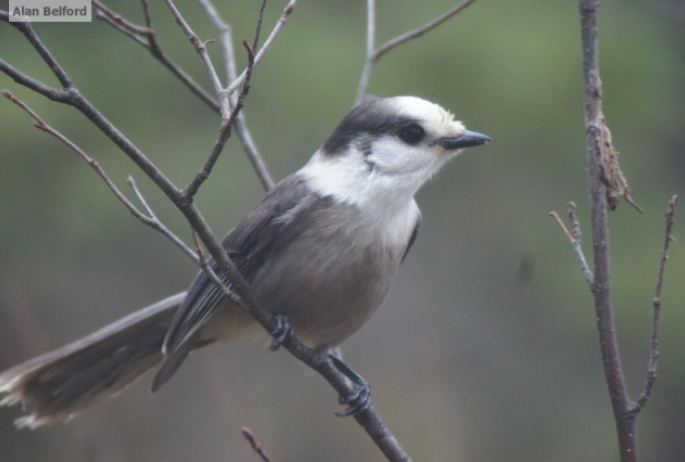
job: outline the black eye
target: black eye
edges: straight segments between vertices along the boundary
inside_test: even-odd
[[[399,129],[398,134],[399,138],[408,144],[413,145],[417,144],[423,139],[425,135],[425,131],[420,125],[416,124],[410,124]]]

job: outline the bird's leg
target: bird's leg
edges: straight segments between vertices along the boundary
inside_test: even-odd
[[[275,328],[269,332],[273,339],[269,347],[270,351],[275,351],[280,348],[287,338],[294,335],[294,330],[287,316],[280,314],[276,314],[274,317],[276,324]]]
[[[329,357],[333,365],[354,384],[353,391],[346,396],[340,396],[338,401],[342,405],[348,406],[341,411],[336,412],[336,416],[343,417],[359,413],[367,409],[371,404],[371,399],[370,384],[363,377],[353,370],[337,357],[331,354]]]
[[[344,358],[340,346],[338,346],[328,350],[329,356],[333,356],[342,362],[344,362]]]

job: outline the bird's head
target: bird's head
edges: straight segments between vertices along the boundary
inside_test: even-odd
[[[319,192],[330,195],[349,203],[359,203],[368,200],[378,201],[379,195],[391,194],[398,198],[409,198],[445,164],[460,153],[463,148],[480,145],[491,141],[488,136],[467,130],[462,123],[454,118],[453,114],[438,105],[416,97],[403,96],[375,100],[358,105],[344,118],[303,170]]]

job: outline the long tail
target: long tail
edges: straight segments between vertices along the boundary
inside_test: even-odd
[[[80,411],[120,392],[135,379],[162,359],[162,343],[175,312],[185,297],[185,292],[167,298],[104,327],[84,338],[58,349],[40,356],[0,373],[0,406],[21,403],[28,414],[16,421],[17,426],[33,428],[67,419]]]

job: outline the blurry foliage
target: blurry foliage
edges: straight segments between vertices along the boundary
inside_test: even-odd
[[[479,1],[446,25],[382,58],[369,87],[374,95],[414,94],[434,100],[453,110],[469,127],[490,134],[496,141],[457,160],[419,195],[425,225],[383,309],[345,346],[346,358],[372,382],[378,408],[416,461],[615,460],[614,429],[600,363],[590,296],[566,242],[546,212],[564,211],[568,200],[577,201],[584,231],[588,234],[579,27],[576,2]],[[173,291],[182,290],[197,269],[165,240],[133,220],[85,165],[61,145],[34,129],[29,119],[8,102],[0,101],[0,337],[0,369],[70,340]],[[240,426],[249,425],[277,460],[380,460],[378,452],[351,423],[334,417],[335,398],[325,384],[283,354],[272,354],[257,346],[211,347],[194,356],[168,387],[150,398],[145,379],[118,398],[65,425],[33,432],[16,432],[10,424],[17,411],[0,411],[1,460],[198,460],[256,460],[240,436]],[[648,211],[641,217],[623,204],[612,216],[612,251],[618,326],[629,383],[634,391],[644,382],[653,290],[667,199],[685,185],[685,30],[683,23],[644,2],[604,1],[601,10],[600,39],[606,115],[635,199]],[[301,3],[255,77],[245,112],[256,139],[277,179],[302,165],[350,107],[363,61],[365,22],[363,1]],[[97,20],[91,24],[37,24],[36,29],[89,98],[179,184],[189,180],[210,148],[218,127],[217,118],[136,45]],[[638,422],[643,460],[678,461],[684,458],[685,373],[684,250],[676,243],[665,279],[661,367],[653,398]],[[97,158],[119,183],[134,174],[158,214],[184,237],[189,234],[181,218],[121,153],[74,111],[46,101],[0,75],[0,82]],[[232,142],[199,198],[201,208],[219,234],[235,225],[263,194],[236,142]],[[426,22],[452,4],[445,0],[419,4],[405,0],[378,3],[378,42]],[[154,22],[169,52],[201,81],[206,81],[200,62],[160,1],[153,4]],[[25,71],[53,85],[54,79],[16,31],[0,24],[0,56]],[[234,1],[219,5],[236,38],[251,38],[257,5]],[[185,2],[183,12],[205,40],[215,34],[195,2]],[[142,17],[137,2],[115,2],[118,10],[139,21]],[[275,22],[281,7],[270,3],[266,24]],[[678,216],[675,235],[681,237],[685,218]]]

